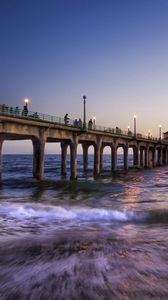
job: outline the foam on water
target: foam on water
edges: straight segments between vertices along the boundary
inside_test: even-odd
[[[127,221],[136,220],[140,218],[140,215],[135,212],[114,210],[105,208],[99,208],[83,207],[77,206],[73,207],[53,206],[49,205],[45,206],[40,204],[14,204],[4,203],[0,205],[0,217],[5,216],[10,217],[21,220],[29,219],[33,218],[47,220],[74,220],[76,219],[84,221],[95,221],[99,220],[112,221],[118,221],[122,222]]]

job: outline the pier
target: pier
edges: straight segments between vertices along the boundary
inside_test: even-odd
[[[91,145],[94,149],[94,164],[93,173],[95,177],[100,175],[103,169],[103,151],[106,146],[110,146],[111,156],[111,172],[115,172],[117,168],[117,152],[118,148],[123,148],[123,153],[124,169],[126,172],[129,168],[128,161],[128,154],[130,147],[133,152],[133,167],[138,168],[146,168],[160,166],[168,164],[168,139],[154,138],[150,136],[145,136],[136,132],[124,131],[117,127],[115,128],[111,128],[100,126],[93,124],[90,125],[80,121],[70,119],[65,123],[64,118],[52,116],[35,112],[29,112],[25,114],[23,111],[18,108],[14,110],[4,105],[0,105],[0,175],[2,175],[2,168],[1,164],[2,160],[2,152],[3,142],[7,140],[31,140],[33,149],[33,177],[42,180],[44,176],[44,167],[45,145],[47,143],[60,143],[61,147],[61,175],[66,176],[67,149],[70,147],[70,179],[77,179],[77,149],[79,144],[82,144],[83,156],[83,170],[87,172],[88,164],[88,150]]]

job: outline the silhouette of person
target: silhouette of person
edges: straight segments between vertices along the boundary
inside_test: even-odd
[[[64,123],[67,125],[69,121],[68,113],[66,113],[64,117]]]
[[[16,114],[14,115],[19,115],[19,109],[17,105],[14,112]]]
[[[26,104],[23,109],[22,114],[23,116],[27,116],[28,114],[28,109]]]
[[[82,127],[82,121],[80,117],[78,121],[78,125],[81,129]]]
[[[90,119],[88,123],[88,128],[91,129],[92,129],[92,125],[93,125],[92,119]]]

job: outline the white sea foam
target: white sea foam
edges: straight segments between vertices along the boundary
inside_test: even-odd
[[[98,220],[113,221],[129,221],[134,220],[139,218],[136,212],[115,210],[103,208],[79,207],[81,206],[70,207],[56,206],[36,204],[12,204],[7,203],[0,205],[0,216],[11,217],[17,219],[27,219],[34,218],[48,220],[72,220],[76,219],[84,221],[94,221]]]

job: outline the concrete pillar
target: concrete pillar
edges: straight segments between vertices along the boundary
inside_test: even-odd
[[[101,142],[100,138],[97,138],[97,142],[94,147],[94,175],[97,176],[100,174],[100,156]]]
[[[167,166],[168,162],[168,148],[166,146],[165,153],[165,163]]]
[[[33,176],[38,179],[41,180],[43,179],[44,173],[44,156],[45,144],[45,140],[37,139],[35,140],[33,140]]]
[[[111,158],[111,165],[112,171],[115,171],[117,166],[117,149],[114,145],[114,147],[112,147]]]
[[[128,170],[128,148],[126,145],[123,150],[124,150],[124,170]]]
[[[168,147],[166,147],[166,165],[168,165]]]
[[[139,167],[140,165],[139,149],[139,147],[138,146],[136,147],[134,147],[133,150],[133,161],[134,167]]]
[[[76,140],[74,140],[74,141],[70,143],[70,150],[71,164],[70,162],[71,166],[71,174],[70,179],[72,180],[76,180],[77,178],[77,146],[78,144]]]
[[[62,176],[66,176],[66,168],[67,152],[68,144],[64,142],[61,142],[61,174]]]
[[[88,152],[89,144],[86,142],[82,144],[83,152],[83,168],[84,172],[86,172],[88,167]]]
[[[154,149],[152,148],[153,149],[149,148],[148,155],[148,163],[149,167],[153,167],[154,165]]]
[[[166,163],[166,149],[164,148],[162,148],[162,165],[165,165]]]
[[[150,148],[149,153],[149,167],[155,167],[156,165],[156,148],[154,147],[152,148]]]
[[[156,167],[156,148],[155,146],[152,153],[153,159],[153,167]]]
[[[160,167],[163,163],[163,150],[164,149],[160,148],[158,150],[158,164]]]
[[[2,148],[4,139],[0,136],[0,180],[2,176]]]
[[[100,173],[103,169],[103,152],[104,148],[105,147],[101,146],[100,151]]]
[[[140,148],[140,165],[142,168],[144,164],[143,155],[143,150],[144,152],[143,148]]]
[[[148,146],[145,150],[145,167],[148,168],[149,166],[149,148]]]

